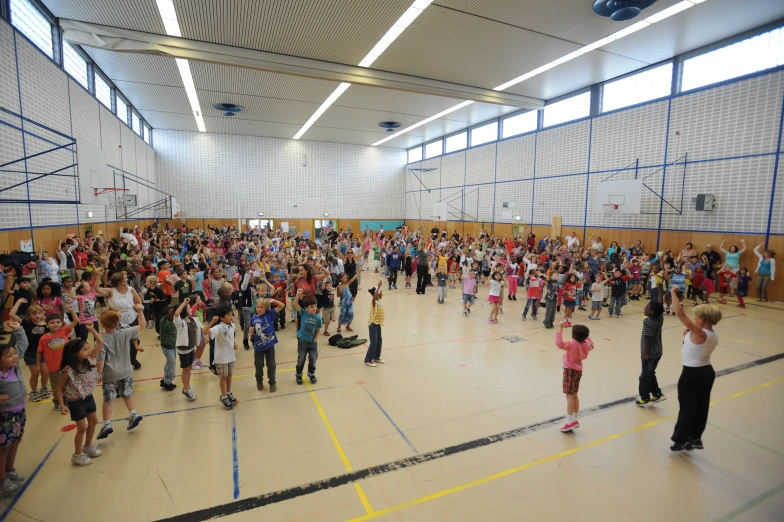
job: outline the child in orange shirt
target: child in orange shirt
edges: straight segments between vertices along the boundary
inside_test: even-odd
[[[161,287],[165,295],[169,298],[171,298],[173,291],[173,287],[170,278],[174,277],[170,270],[170,266],[169,261],[163,260],[158,263],[158,279],[161,284]]]
[[[46,324],[48,332],[41,337],[37,349],[36,362],[43,371],[43,367],[40,366],[42,359],[45,363],[45,367],[49,373],[51,386],[53,391],[58,390],[60,371],[59,373],[63,355],[63,349],[65,345],[69,340],[72,329],[69,325],[65,325],[62,317],[58,314],[51,314],[46,317]],[[79,324],[77,315],[69,305],[66,309],[70,316],[73,324]],[[56,394],[53,394],[53,402],[56,410],[60,412],[60,405]]]

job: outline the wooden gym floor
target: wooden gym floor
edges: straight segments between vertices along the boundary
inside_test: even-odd
[[[490,325],[484,286],[470,318],[462,316],[458,290],[450,290],[445,305],[438,305],[433,291],[422,297],[404,288],[401,276],[399,290],[385,291],[384,365],[372,369],[362,364],[365,346],[343,351],[319,340],[318,384],[298,386],[294,381],[296,342],[292,325],[278,335],[278,393],[255,390],[252,353],[239,347],[234,389],[240,405],[228,412],[218,404],[218,379],[206,371],[194,376],[195,403],[186,402],[179,387],[171,393],[158,388],[164,361],[153,330],[142,333],[142,369],[135,374],[137,410],[145,419],[134,432],[126,432],[124,421],[115,422],[115,433],[99,444],[104,453],[85,469],[71,466],[73,431],[62,432],[71,419],[54,412],[49,402],[28,405],[28,424],[15,467],[29,479],[20,495],[4,499],[0,520],[83,521],[201,520],[222,516],[231,521],[421,521],[446,522],[492,520],[781,521],[784,517],[784,422],[780,397],[784,390],[784,324],[781,306],[722,306],[725,318],[717,328],[722,343],[713,356],[714,368],[726,371],[716,379],[704,451],[673,455],[668,448],[678,406],[674,385],[679,377],[682,328],[675,317],[665,316],[665,354],[657,372],[669,400],[645,410],[633,406],[639,371],[639,339],[644,301],[624,307],[622,318],[588,322],[584,312],[576,313],[576,322],[588,323],[596,348],[586,362],[580,391],[582,428],[573,434],[560,434],[558,420],[566,411],[561,386],[561,354],[541,322],[520,321],[525,299],[506,303],[498,325]],[[368,287],[379,277],[366,271],[356,308],[355,331],[367,337]],[[127,413],[118,400],[114,417],[121,420]],[[519,336],[514,343],[501,337]]]

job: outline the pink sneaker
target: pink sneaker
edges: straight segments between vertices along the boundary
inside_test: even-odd
[[[561,432],[570,432],[574,428],[576,421],[575,422],[569,423],[568,422],[563,425],[560,429]]]
[[[572,429],[576,429],[581,427],[580,426],[579,420],[575,420],[572,424]]]

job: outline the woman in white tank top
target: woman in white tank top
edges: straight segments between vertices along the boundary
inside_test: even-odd
[[[715,373],[710,360],[711,355],[719,343],[718,334],[712,329],[722,319],[722,312],[714,305],[702,305],[694,308],[694,320],[690,319],[685,313],[680,302],[675,294],[681,290],[676,286],[672,286],[671,291],[674,297],[672,301],[675,314],[686,327],[682,350],[683,369],[678,384],[679,413],[674,432],[671,438],[674,444],[669,448],[673,451],[690,451],[694,449],[704,449],[701,438],[707,423],[711,391],[715,377]]]
[[[128,285],[127,277],[124,271],[120,271],[113,274],[110,280],[110,284],[111,288],[100,288],[100,278],[98,278],[95,290],[96,294],[107,296],[108,307],[120,313],[120,328],[127,328],[138,324],[138,314],[134,307],[135,304],[141,304],[142,302],[136,291]],[[137,352],[144,350],[136,347],[134,341],[131,341],[130,350],[130,357],[132,365],[136,369],[142,368],[137,359]]]

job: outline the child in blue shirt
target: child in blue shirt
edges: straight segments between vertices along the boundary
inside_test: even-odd
[[[300,288],[294,301],[294,305],[297,310],[300,320],[300,326],[297,332],[298,344],[298,354],[295,372],[297,385],[303,383],[302,375],[306,356],[308,359],[308,376],[312,384],[318,382],[315,375],[316,367],[316,362],[318,358],[318,349],[317,340],[323,323],[320,315],[318,315],[317,300],[313,297],[307,297],[302,299],[303,290]]]
[[[285,306],[282,302],[272,299],[257,299],[256,304],[256,313],[250,321],[250,334],[253,341],[255,374],[257,386],[257,390],[263,390],[263,376],[265,361],[267,367],[268,379],[271,394],[276,392],[276,372],[275,345],[278,341],[275,331],[275,326],[278,319],[278,315]]]

